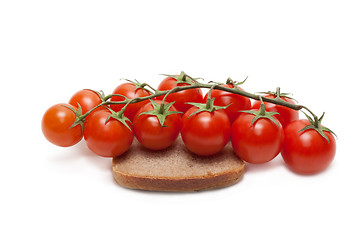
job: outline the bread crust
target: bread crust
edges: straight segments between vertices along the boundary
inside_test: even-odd
[[[209,158],[199,157],[189,152],[183,144],[181,139],[178,139],[173,146],[165,150],[154,152],[145,149],[137,142],[135,142],[129,152],[122,156],[113,159],[113,175],[115,182],[122,186],[127,188],[151,191],[190,192],[211,189],[220,188],[232,185],[239,182],[245,171],[245,165],[233,152],[230,145],[226,146],[222,152]],[[134,164],[141,166],[143,162],[148,161],[149,157],[151,161],[163,161],[160,167],[165,169],[164,175],[161,175],[157,172],[152,174],[152,168],[145,173],[134,170],[128,168],[128,166],[132,167],[132,161],[137,161]],[[173,161],[176,161],[176,165],[183,167],[181,174],[166,174],[166,169],[172,169]],[[194,174],[194,169],[203,168],[199,174]],[[159,167],[155,164],[154,168]],[[169,157],[174,158],[169,160]]]
[[[134,189],[146,190],[151,191],[167,191],[184,192],[205,190],[219,188],[228,186],[232,185],[236,183],[240,180],[244,173],[245,168],[240,169],[242,170],[232,172],[228,172],[220,175],[215,175],[207,177],[189,178],[165,178],[138,176],[131,175],[124,173],[120,171],[114,171],[113,174],[115,181],[120,185],[127,188]]]

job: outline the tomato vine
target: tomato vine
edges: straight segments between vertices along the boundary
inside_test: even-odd
[[[212,82],[206,83],[202,83],[197,80],[202,78],[193,78],[183,72],[178,76],[176,75],[164,75],[167,76],[177,76],[176,78],[178,83],[182,82],[187,83],[187,85],[181,86],[177,86],[170,90],[165,90],[161,91],[154,88],[146,83],[141,83],[138,81],[133,81],[126,79],[124,80],[131,82],[135,84],[137,88],[142,88],[150,92],[155,92],[150,95],[142,97],[138,97],[130,99],[125,96],[118,94],[111,94],[102,97],[103,102],[87,112],[80,116],[77,121],[80,121],[84,119],[93,111],[98,108],[103,106],[107,106],[119,104],[132,104],[151,99],[154,99],[161,96],[166,96],[170,94],[191,89],[201,88],[214,89],[223,91],[243,96],[252,99],[271,103],[289,108],[297,111],[302,110],[306,110],[312,117],[313,121],[310,121],[311,127],[318,129],[321,134],[324,129],[320,128],[318,122],[319,119],[317,115],[307,107],[303,105],[291,103],[283,100],[280,96],[280,88],[278,87],[275,93],[277,97],[273,98],[269,98],[258,94],[247,92],[239,88],[231,88],[220,85],[225,83],[218,83]],[[228,78],[226,83],[230,83],[237,85],[244,83],[247,79],[241,82],[236,82],[229,78]],[[121,101],[108,101],[114,96],[119,96],[125,99]],[[151,89],[146,89],[147,86]],[[331,130],[327,128],[326,130]]]
[[[238,82],[228,78],[225,83],[213,82],[204,83],[202,78],[193,78],[182,71],[179,75],[163,75],[167,77],[155,88],[148,84],[126,79],[127,83],[120,84],[110,95],[105,95],[103,91],[97,91],[86,89],[79,91],[73,95],[68,104],[58,104],[53,106],[44,114],[42,122],[42,129],[45,136],[49,141],[59,146],[72,146],[84,138],[90,150],[101,156],[108,157],[114,157],[125,152],[130,146],[135,136],[142,145],[153,150],[160,150],[169,147],[175,140],[180,133],[185,146],[192,152],[198,155],[208,156],[220,152],[230,139],[234,150],[242,160],[252,163],[263,163],[271,160],[281,152],[284,160],[291,169],[300,173],[315,173],[326,168],[334,157],[336,146],[334,137],[335,133],[321,124],[324,117],[324,113],[319,117],[306,106],[299,104],[290,97],[288,93],[281,93],[279,87],[273,92],[250,93],[238,87],[248,79]],[[302,111],[308,119],[299,119],[298,111]],[[201,88],[210,89],[204,97]],[[252,105],[250,99],[254,100]]]

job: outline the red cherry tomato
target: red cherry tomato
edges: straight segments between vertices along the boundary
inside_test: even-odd
[[[242,159],[247,162],[252,163],[264,163],[269,161],[276,157],[279,153],[281,149],[281,145],[283,141],[283,130],[279,121],[275,119],[279,125],[277,125],[269,119],[264,118],[260,118],[252,124],[251,123],[255,116],[251,114],[247,113],[242,113],[235,121],[232,126],[231,138],[231,142],[234,150],[237,155]]]
[[[190,108],[193,107],[190,105],[185,103],[189,102],[193,102],[202,103],[203,101],[203,96],[202,92],[200,88],[193,88],[195,89],[190,89],[181,91],[174,93],[169,94],[166,99],[167,102],[174,102],[175,100],[174,106],[175,108],[184,113]],[[162,91],[166,90],[170,90],[178,86],[183,86],[190,85],[187,83],[176,83],[176,79],[171,77],[167,77],[159,84],[158,89],[158,90]],[[156,99],[163,99],[164,96],[161,96]]]
[[[77,92],[70,98],[69,103],[77,108],[79,103],[82,109],[82,113],[84,114],[93,108],[102,103],[102,101],[99,95],[95,92],[91,90],[87,89],[84,89]],[[103,107],[99,107],[92,112],[93,113],[102,109],[106,109]]]
[[[133,121],[134,129],[134,133],[139,142],[145,147],[152,150],[159,150],[164,149],[168,147],[175,141],[178,136],[180,129],[180,125],[181,117],[179,113],[166,116],[164,124],[164,128],[160,123],[158,118],[154,115],[142,114],[141,113],[153,110],[155,109],[151,103],[148,103],[139,110],[135,116]],[[171,106],[169,111],[177,111],[175,107]],[[161,100],[155,100],[156,103],[161,104]]]
[[[242,113],[238,112],[242,110],[247,110],[251,108],[251,103],[250,99],[240,95],[228,92],[215,89],[211,91],[211,97],[215,99],[214,104],[218,106],[226,106],[230,104],[232,104],[230,106],[225,109],[224,109],[228,116],[231,123],[233,123],[237,117]],[[234,88],[235,86],[232,84],[223,84],[225,85],[221,85],[221,86],[229,88]],[[203,99],[207,99],[208,95],[207,93]],[[241,88],[237,86],[236,87],[242,89]]]
[[[67,107],[72,107],[75,111],[77,108],[68,104],[56,104],[48,109],[45,113],[42,119],[42,131],[47,140],[54,144],[58,146],[64,147],[68,147],[76,144],[82,139],[83,135],[82,130],[80,124],[70,128],[76,120],[76,114],[71,110]]]
[[[203,156],[207,156],[215,154],[221,151],[228,142],[230,137],[231,127],[230,122],[224,110],[216,110],[212,112],[203,111],[192,115],[190,115],[199,109],[195,106],[186,111],[181,120],[181,130],[180,130],[183,142],[190,151],[196,154]]]
[[[273,116],[275,117],[279,120],[282,125],[283,129],[284,128],[291,122],[295,120],[299,119],[299,112],[295,110],[288,108],[284,106],[278,105],[272,103],[266,102],[264,102],[265,106],[265,110],[271,112],[278,112],[279,114]],[[260,101],[254,101],[252,108],[255,109],[259,109],[260,107]],[[295,104],[293,100],[286,97],[279,97],[283,100],[290,103]],[[271,94],[265,96],[265,97],[273,99],[275,98],[275,96]]]
[[[84,138],[89,149],[96,154],[103,157],[114,157],[120,155],[129,149],[132,143],[133,139],[133,132],[118,120],[111,118],[106,122],[107,119],[111,113],[106,110],[102,110],[90,115],[89,116],[86,123],[85,122]]]
[[[131,99],[138,97],[143,97],[151,95],[151,93],[145,89],[139,88],[135,90],[136,86],[132,83],[126,83],[119,85],[113,92],[113,94],[119,94]],[[150,102],[147,100],[136,103],[132,103],[127,106],[124,115],[132,121],[135,115],[139,109],[147,103]],[[116,112],[120,111],[125,105],[123,104],[115,104],[110,106],[110,108]],[[114,96],[109,100],[114,101],[123,101],[124,99],[123,97],[119,96]]]
[[[313,174],[318,173],[327,168],[334,158],[336,150],[336,142],[333,135],[327,131],[323,131],[329,140],[329,142],[314,129],[310,129],[298,132],[310,123],[308,120],[302,119],[294,121],[287,126],[284,131],[285,135],[283,147],[281,154],[285,162],[290,169],[297,173],[304,174]]]

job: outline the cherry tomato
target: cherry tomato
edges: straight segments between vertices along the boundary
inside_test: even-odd
[[[132,83],[126,83],[119,85],[113,92],[113,94],[119,94],[131,99],[138,97],[143,97],[151,95],[151,93],[145,89],[139,88],[138,87],[135,91],[136,86]],[[147,99],[146,101],[142,101],[137,103],[132,103],[127,106],[124,115],[132,121],[135,115],[139,109],[147,103],[149,102]],[[115,104],[110,106],[112,110],[116,111],[117,112],[121,110],[125,105],[123,104]],[[123,101],[124,99],[123,97],[119,96],[114,96],[109,100],[114,101]]]
[[[86,123],[85,122],[84,138],[89,149],[96,154],[103,157],[114,157],[120,155],[128,150],[132,143],[133,139],[133,132],[127,127],[119,121],[111,117],[106,121],[111,113],[106,110],[102,110],[94,113],[89,116]]]
[[[47,140],[54,144],[58,146],[64,147],[68,147],[76,144],[82,139],[83,135],[82,130],[80,124],[70,128],[76,120],[76,114],[70,109],[67,107],[72,107],[75,111],[77,108],[68,104],[56,104],[48,109],[43,116],[42,121],[42,131]]]
[[[242,113],[238,112],[242,110],[247,110],[251,108],[251,103],[250,99],[240,95],[228,92],[215,89],[211,91],[211,97],[215,99],[214,104],[218,106],[226,106],[230,104],[232,104],[230,106],[225,109],[224,109],[228,116],[231,123],[233,123],[237,117]],[[235,88],[234,84],[223,84],[225,85],[221,85],[221,86],[229,88]],[[207,93],[203,99],[207,99],[208,95]],[[242,89],[241,88],[237,86],[236,87]]]
[[[69,103],[70,104],[76,107],[78,107],[78,103],[80,105],[82,109],[82,113],[84,114],[93,108],[102,103],[102,101],[99,95],[94,91],[88,89],[84,89],[77,92],[70,98]],[[102,109],[106,109],[104,107],[100,107],[91,112],[93,113]]]
[[[207,156],[215,154],[222,150],[229,140],[231,131],[231,127],[230,122],[227,115],[225,111],[221,109],[210,112],[205,111],[197,113],[190,115],[199,109],[195,106],[186,111],[181,120],[181,130],[180,130],[183,142],[190,151],[196,154],[203,156]]]
[[[282,125],[283,129],[284,128],[291,122],[295,120],[299,119],[299,112],[295,110],[288,108],[284,106],[278,105],[272,103],[266,102],[264,102],[265,106],[265,110],[271,112],[278,112],[279,114],[273,116],[275,117],[279,120]],[[260,101],[254,101],[252,108],[255,109],[259,109],[260,107]],[[295,103],[292,99],[285,97],[279,97],[283,100],[290,103],[295,104]],[[265,96],[265,97],[273,99],[275,98],[275,96],[271,94]]]
[[[141,113],[154,110],[152,103],[148,103],[139,110],[135,116],[133,121],[134,129],[134,133],[139,142],[145,147],[152,150],[159,150],[164,149],[168,147],[175,141],[178,136],[180,129],[180,125],[181,117],[179,113],[166,116],[163,126],[161,126],[159,120],[156,116],[147,114],[141,114]],[[175,107],[172,106],[168,109],[171,111],[177,111]],[[161,104],[161,100],[155,100],[156,103]]]
[[[266,118],[260,118],[256,120],[252,125],[252,122],[255,116],[252,114],[246,113],[242,113],[234,122],[232,126],[231,138],[231,142],[234,150],[237,155],[243,160],[250,163],[264,163],[269,161],[276,157],[279,153],[281,149],[281,145],[283,141],[283,130],[279,121],[274,118],[278,125]]]
[[[177,110],[182,112],[184,113],[192,106],[188,104],[185,103],[190,102],[195,102],[200,103],[204,102],[202,92],[200,88],[193,88],[195,89],[190,89],[181,91],[174,93],[169,94],[166,99],[167,102],[174,102],[175,100],[174,106]],[[190,84],[188,83],[176,83],[177,81],[175,78],[171,77],[167,77],[158,85],[158,90],[162,91],[166,90],[170,90],[178,86],[185,86]],[[156,99],[162,100],[164,96],[161,96]]]
[[[329,142],[314,129],[310,129],[298,132],[310,123],[308,120],[302,119],[300,120],[295,120],[286,127],[284,131],[285,135],[283,147],[281,154],[285,162],[290,169],[297,173],[304,174],[314,174],[322,171],[327,168],[334,158],[336,150],[336,143],[333,135],[327,131],[323,131],[329,140]]]

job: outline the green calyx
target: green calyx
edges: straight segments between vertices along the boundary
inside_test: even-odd
[[[90,89],[84,89],[90,91],[91,91],[97,94],[101,100],[103,102],[107,101],[105,94],[102,90],[98,91]]]
[[[248,75],[244,80],[240,82],[234,81],[229,77],[226,82],[226,84],[230,84],[236,86],[238,86],[244,84],[248,78]]]
[[[189,115],[189,117],[195,114],[202,112],[212,112],[216,110],[223,109],[225,109],[231,105],[232,104],[230,104],[226,106],[215,106],[214,104],[215,98],[210,98],[208,97],[206,104],[201,103],[197,103],[189,102],[185,104],[189,104],[195,106],[199,108],[198,110]]]
[[[134,80],[124,79],[122,79],[129,82],[135,85],[135,91],[140,88],[141,89],[145,89],[146,91],[145,87],[148,85],[146,83],[142,83],[135,79]]]
[[[152,115],[157,117],[162,127],[168,127],[164,125],[164,121],[165,122],[167,116],[174,114],[178,114],[183,112],[177,111],[171,111],[169,110],[170,108],[175,102],[173,102],[165,104],[164,101],[160,104],[156,103],[154,100],[150,99],[149,99],[154,109],[154,110],[143,112],[140,114],[139,115],[145,114]]]
[[[209,83],[213,83],[217,85],[222,85],[227,84],[235,86],[238,86],[244,84],[247,79],[249,78],[247,76],[243,81],[239,82],[232,80],[229,76],[225,83],[217,82],[213,81],[209,81]]]
[[[161,75],[169,77],[176,79],[176,82],[173,84],[182,83],[186,83],[190,85],[192,85],[198,82],[196,81],[202,78],[193,78],[188,75],[183,71],[181,71],[180,75],[175,75],[161,74]]]
[[[74,126],[80,125],[82,132],[84,132],[84,128],[85,118],[83,114],[82,113],[82,109],[80,104],[78,103],[77,102],[78,106],[78,110],[76,110],[72,107],[71,106],[63,105],[62,106],[67,108],[74,112],[76,118],[74,122],[70,127],[71,128],[76,127]]]
[[[189,117],[195,114],[202,112],[212,112],[216,110],[223,109],[225,109],[231,105],[232,103],[226,106],[215,106],[214,104],[215,98],[211,98],[211,94],[213,89],[220,84],[214,84],[209,90],[207,99],[206,104],[200,103],[189,102],[185,104],[189,104],[195,106],[199,108],[198,110],[189,115]]]
[[[296,103],[297,101],[297,100],[291,97],[290,98],[291,93],[284,93],[280,92],[280,87],[277,87],[275,93],[274,91],[260,92],[258,93],[263,94],[265,94],[272,95],[277,98],[287,98],[295,101]]]
[[[124,113],[125,109],[125,107],[118,112],[113,111],[111,108],[107,108],[109,109],[111,113],[107,118],[105,122],[105,124],[112,118],[118,121],[123,124],[131,131],[132,131],[132,129],[129,125],[128,122],[131,122],[129,118],[125,117]]]
[[[323,112],[323,113],[319,119],[315,116],[314,115],[314,119],[308,115],[303,111],[302,111],[309,121],[311,123],[298,131],[299,132],[305,131],[311,129],[312,129],[318,132],[322,137],[326,139],[329,144],[329,139],[324,132],[325,131],[326,131],[331,133],[337,137],[335,133],[331,130],[328,128],[321,125],[321,122],[323,119],[325,112]]]
[[[129,82],[133,84],[134,84],[135,88],[134,91],[136,91],[138,89],[142,89],[147,91],[151,93],[157,92],[157,90],[152,87],[152,86],[147,83],[142,83],[135,79],[133,80],[131,80],[123,78],[123,79],[120,80],[124,80]],[[148,87],[149,89],[145,88]],[[114,95],[116,95],[115,93]]]
[[[259,110],[248,110],[238,111],[241,112],[252,114],[255,115],[255,116],[252,121],[251,124],[252,125],[259,119],[263,118],[271,120],[274,124],[275,123],[279,128],[280,126],[273,116],[273,115],[280,114],[277,112],[267,112],[265,109],[265,105],[262,100],[262,98],[260,98],[261,103],[260,108]]]

